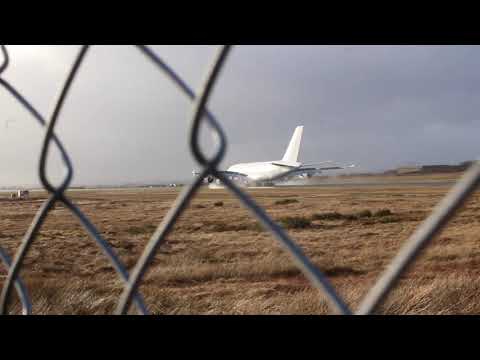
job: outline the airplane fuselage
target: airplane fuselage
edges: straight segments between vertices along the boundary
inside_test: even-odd
[[[249,180],[256,181],[269,181],[281,175],[291,171],[295,167],[289,167],[276,165],[271,162],[256,162],[252,163],[246,163],[236,164],[230,167],[227,171],[239,173],[247,175]]]

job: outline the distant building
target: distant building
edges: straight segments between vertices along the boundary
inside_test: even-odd
[[[390,170],[383,173],[386,175],[397,175],[420,174],[447,173],[451,173],[460,172],[466,171],[473,163],[473,161],[466,161],[456,165],[446,165],[442,164],[438,165],[406,166],[400,167],[394,170]]]
[[[457,172],[461,172],[467,170],[470,164],[466,162],[458,165],[431,165],[423,166],[422,168],[422,172],[425,173],[436,173]]]

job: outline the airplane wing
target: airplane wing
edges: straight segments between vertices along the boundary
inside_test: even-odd
[[[286,181],[292,178],[297,177],[311,177],[319,174],[323,171],[334,170],[339,170],[356,167],[353,164],[352,165],[342,166],[341,165],[337,166],[315,167],[304,165],[300,167],[279,176],[273,179],[275,181]]]
[[[225,175],[226,176],[240,176],[247,177],[247,175],[245,174],[240,173],[236,172],[226,171],[218,171],[218,173],[221,173]],[[198,171],[193,170],[192,173],[194,176],[198,176],[202,173]]]
[[[326,160],[328,161],[316,162],[307,162],[303,163],[303,166],[307,167],[311,167],[320,166],[326,164],[330,164],[335,162],[331,160]]]
[[[300,167],[300,169],[307,168],[311,168],[313,167],[317,169],[318,170],[338,170],[342,169],[353,168],[357,166],[355,164],[343,165],[338,165],[319,167],[314,166],[316,165],[320,165],[325,163],[319,163],[317,164],[305,164]],[[328,163],[333,163],[330,161],[328,161]]]
[[[336,165],[316,168],[319,170],[333,170],[351,168],[355,167],[357,165],[352,164],[348,165]],[[328,161],[313,163],[304,163],[301,168],[309,168],[313,167],[322,166],[325,164],[332,164],[335,162],[330,160]]]
[[[230,178],[233,178],[238,177],[243,178],[241,177],[247,178],[247,175],[245,174],[240,173],[236,172],[226,171],[217,171],[220,173]]]
[[[246,183],[248,182],[247,177],[249,177],[245,174],[236,172],[226,171],[218,171],[218,173],[220,173],[225,176],[231,180],[239,182]],[[212,176],[208,176],[205,180],[209,183],[215,182],[215,178]],[[200,172],[194,171],[193,170],[193,175],[196,176],[200,175]]]
[[[313,176],[319,173],[321,171],[315,168],[298,168],[290,171],[286,173],[280,175],[272,179],[272,181],[285,181],[294,177],[309,176]]]

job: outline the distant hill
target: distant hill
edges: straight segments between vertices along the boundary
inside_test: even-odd
[[[449,173],[464,172],[472,165],[474,161],[466,161],[456,165],[443,165],[445,164],[432,165],[412,166],[402,167],[384,172],[385,175],[391,175],[424,174]]]

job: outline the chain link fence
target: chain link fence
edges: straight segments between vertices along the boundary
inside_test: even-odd
[[[91,46],[82,45],[57,98],[52,112],[46,120],[27,99],[9,82],[2,78],[2,74],[8,67],[10,60],[6,45],[1,45],[2,58],[0,68],[0,86],[7,92],[46,129],[41,150],[38,173],[42,185],[49,195],[36,214],[12,260],[3,250],[0,243],[0,259],[8,272],[0,296],[0,314],[7,314],[14,290],[20,299],[23,314],[30,314],[32,308],[28,291],[18,274],[32,244],[35,240],[49,212],[58,202],[63,204],[79,221],[91,239],[97,243],[114,268],[123,283],[123,291],[118,300],[115,314],[126,314],[133,305],[139,314],[148,314],[148,308],[138,290],[140,284],[157,251],[172,230],[174,225],[202,185],[203,179],[208,176],[215,176],[249,210],[274,237],[291,256],[295,263],[312,284],[328,302],[331,312],[337,314],[369,314],[375,311],[395,285],[401,276],[417,257],[422,249],[441,231],[464,203],[480,184],[480,162],[475,162],[407,241],[360,303],[358,309],[350,309],[345,302],[337,293],[321,269],[317,268],[282,227],[275,223],[255,201],[218,170],[218,166],[223,159],[226,151],[227,138],[220,124],[207,107],[210,95],[232,48],[230,45],[221,46],[215,56],[203,84],[197,93],[158,55],[150,47],[143,45],[134,46],[176,85],[180,91],[192,101],[193,107],[189,138],[189,144],[193,157],[201,167],[200,175],[189,185],[184,188],[150,239],[130,275],[113,249],[85,214],[64,194],[70,185],[74,170],[68,154],[59,138],[55,135],[55,128],[70,89]],[[46,167],[50,146],[57,146],[67,171],[62,183],[58,186],[52,185],[47,178]],[[215,155],[209,158],[204,153],[199,144],[199,135],[200,127],[206,124],[219,140]]]

